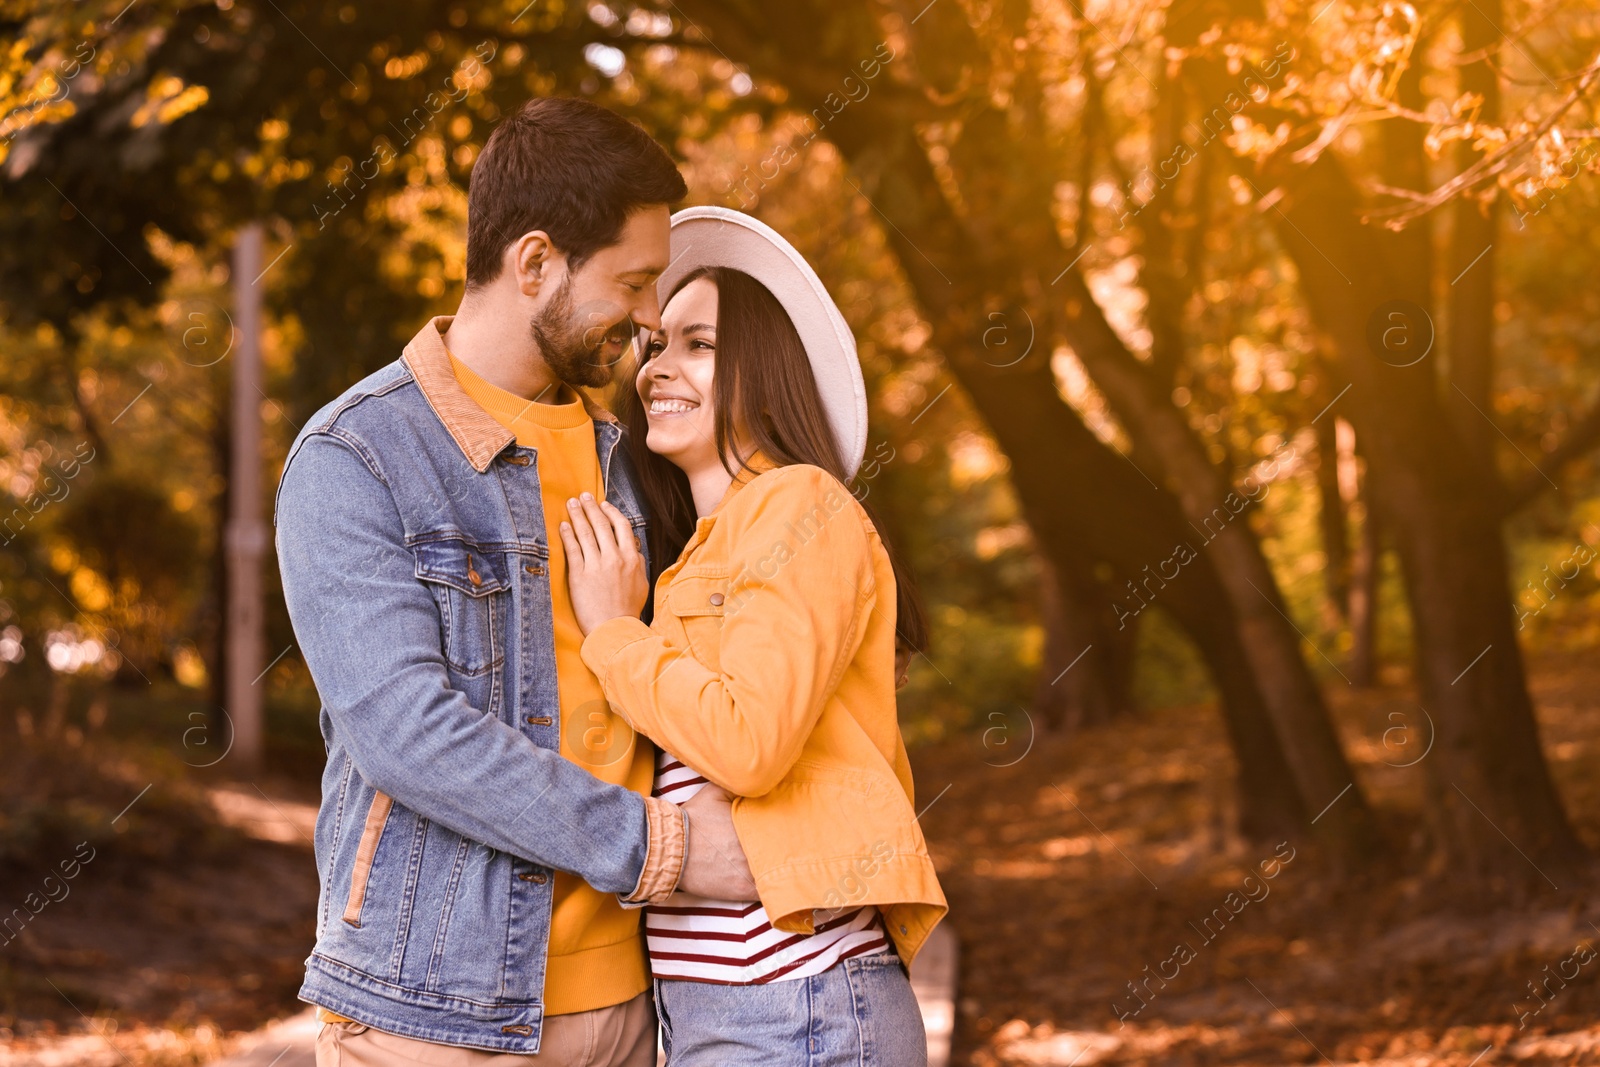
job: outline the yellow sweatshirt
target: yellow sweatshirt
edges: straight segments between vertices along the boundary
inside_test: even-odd
[[[559,403],[531,402],[486,381],[452,355],[450,360],[461,388],[491,416],[516,435],[517,444],[535,449],[550,555],[547,573],[552,612],[561,728],[560,754],[605,781],[651,795],[655,748],[610,709],[598,680],[580,656],[583,637],[572,609],[559,524],[567,514],[566,501],[586,491],[604,499],[593,422],[579,399],[565,386]],[[647,990],[649,982],[638,909],[623,909],[614,894],[598,892],[573,874],[556,872],[545,994],[546,1015],[568,1014],[622,1003]]]

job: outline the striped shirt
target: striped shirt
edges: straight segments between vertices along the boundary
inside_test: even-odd
[[[677,891],[664,903],[647,907],[645,917],[648,953],[654,977],[731,984],[760,984],[819,975],[846,958],[886,952],[889,947],[881,918],[875,906],[814,912],[814,934],[792,934],[774,929],[761,903],[724,902]],[[659,753],[653,794],[681,805],[708,783],[706,779],[663,750]]]

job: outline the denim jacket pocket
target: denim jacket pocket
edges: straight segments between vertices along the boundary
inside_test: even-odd
[[[506,624],[504,604],[511,586],[504,553],[479,546],[458,538],[422,542],[412,547],[416,557],[416,577],[431,586],[440,609],[442,650],[449,667],[465,677],[481,676],[503,664]]]

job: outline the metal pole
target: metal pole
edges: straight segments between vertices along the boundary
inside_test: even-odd
[[[228,590],[226,628],[226,712],[233,729],[231,753],[244,770],[260,767],[263,748],[263,691],[257,680],[262,668],[264,644],[261,569],[268,536],[261,516],[261,462],[260,381],[261,290],[256,283],[262,269],[263,232],[260,225],[252,223],[239,230],[233,253],[234,324],[238,334],[232,371],[232,426],[229,517],[225,534]]]

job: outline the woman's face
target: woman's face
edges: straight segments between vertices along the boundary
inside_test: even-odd
[[[714,280],[702,276],[682,288],[662,311],[661,328],[649,335],[635,384],[648,416],[647,448],[688,472],[719,464],[715,443],[713,384],[715,364],[718,291]]]

